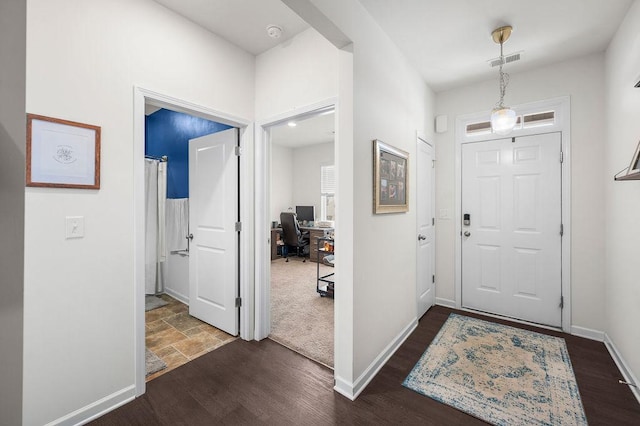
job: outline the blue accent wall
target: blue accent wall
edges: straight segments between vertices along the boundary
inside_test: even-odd
[[[188,140],[232,128],[230,126],[182,113],[161,109],[145,117],[145,154],[156,157],[160,157],[164,155],[168,156],[167,179],[167,198],[189,198],[188,165]]]

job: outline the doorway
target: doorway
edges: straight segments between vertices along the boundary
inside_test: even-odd
[[[433,146],[422,137],[418,137],[417,142],[417,260],[416,288],[417,294],[417,318],[420,319],[435,302],[435,169],[435,159]]]
[[[251,133],[247,131],[248,122],[200,106],[136,87],[134,111],[135,134],[134,141],[136,156],[134,175],[135,215],[136,227],[134,235],[136,259],[134,265],[136,288],[136,395],[144,394],[146,366],[145,339],[146,334],[145,316],[158,316],[161,310],[178,313],[172,321],[161,318],[160,324],[167,334],[179,339],[195,337],[194,342],[184,342],[188,355],[196,355],[199,349],[204,353],[214,346],[211,337],[215,336],[215,344],[223,343],[234,337],[211,329],[209,325],[199,322],[186,312],[190,309],[178,300],[187,298],[222,306],[231,316],[232,328],[231,333],[238,334],[245,339],[250,339],[252,330],[243,321],[253,303],[251,297],[246,297],[245,308],[239,307],[242,297],[248,295],[248,265],[243,260],[250,250],[250,236],[239,231],[239,223],[251,221],[252,202],[245,204],[252,187],[243,182],[249,181],[247,161],[242,158],[239,146],[251,153]],[[208,276],[212,276],[211,271],[207,270],[209,263],[192,261],[202,256],[191,256],[189,251],[196,253],[195,247],[206,246],[211,239],[209,235],[204,235],[197,226],[203,221],[198,217],[190,217],[189,236],[196,234],[188,243],[186,260],[189,285],[185,286],[182,278],[182,290],[171,299],[164,295],[169,304],[145,315],[145,215],[144,200],[145,196],[144,173],[142,158],[145,153],[145,108],[150,106],[163,108],[183,115],[218,122],[231,130],[215,133],[213,137],[227,133],[226,142],[208,141],[202,147],[197,138],[186,144],[196,146],[196,159],[191,161],[197,167],[187,167],[188,173],[206,171],[200,177],[204,179],[211,178],[211,169],[217,170],[217,182],[227,179],[223,184],[208,189],[202,199],[219,201],[222,197],[231,208],[218,210],[218,216],[212,215],[210,206],[192,200],[191,212],[205,211],[208,218],[224,218],[224,224],[216,222],[214,228],[221,228],[233,243],[225,248],[233,258],[230,268],[232,276],[225,270],[225,285],[231,288],[223,290],[201,285]],[[188,188],[192,196],[203,188]],[[197,183],[199,177],[188,176],[190,181]],[[232,296],[230,301],[219,296],[223,294]],[[222,163],[231,165],[230,169],[220,166]],[[213,320],[196,313],[208,322]],[[211,162],[218,163],[216,167],[209,167]],[[190,294],[193,287],[197,290],[195,294]],[[224,194],[232,193],[232,200]],[[176,330],[168,329],[171,324]],[[189,306],[198,305],[190,302]],[[233,181],[237,185],[229,185]]]
[[[146,381],[155,378],[233,340],[238,333],[238,318],[236,306],[238,267],[238,237],[235,226],[238,221],[238,161],[235,151],[238,141],[238,129],[198,117],[164,108],[152,112],[148,105],[145,122],[145,195],[146,218],[145,277],[145,339]]]
[[[544,325],[560,327],[562,318],[561,257],[562,250],[561,169],[561,137],[558,132],[465,144],[462,148],[462,208],[463,218],[462,249],[462,307],[501,315]]]
[[[464,115],[456,118],[456,240],[456,297],[455,308],[479,310],[491,315],[507,317],[519,321],[557,328],[569,333],[571,326],[571,201],[570,104],[568,96],[514,106],[518,120],[515,128],[507,138],[492,134],[487,112]]]
[[[325,251],[325,242],[331,246],[335,223],[335,134],[335,108],[332,101],[284,116],[262,125],[264,141],[259,143],[264,150],[265,166],[264,184],[266,212],[261,221],[266,224],[263,231],[267,242],[264,261],[258,263],[264,273],[262,285],[258,284],[256,290],[258,294],[256,339],[267,337],[311,359],[332,368],[334,347],[334,294],[322,279],[335,272],[334,257]],[[285,244],[285,227],[279,227],[282,212],[286,215],[294,213],[303,238],[306,242],[301,250]]]

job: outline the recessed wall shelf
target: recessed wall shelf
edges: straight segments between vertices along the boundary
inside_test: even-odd
[[[622,170],[614,176],[614,180],[618,181],[629,180],[640,180],[640,142],[639,142],[631,161],[630,165],[626,168]]]

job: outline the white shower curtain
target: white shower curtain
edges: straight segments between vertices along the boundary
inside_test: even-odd
[[[146,198],[145,202],[146,222],[145,271],[145,294],[158,294],[164,292],[164,281],[163,264],[166,260],[167,253],[166,244],[165,216],[166,192],[166,169],[167,163],[151,159],[145,159],[145,182]]]

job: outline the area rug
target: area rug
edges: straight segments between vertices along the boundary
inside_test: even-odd
[[[145,295],[145,311],[149,311],[166,305],[169,303],[167,302],[161,298],[153,295]]]
[[[564,339],[455,314],[451,315],[403,383],[408,388],[495,425],[587,425],[586,419]]]
[[[146,349],[145,353],[146,375],[147,376],[167,368],[167,364],[155,354],[155,353],[148,349]]]

